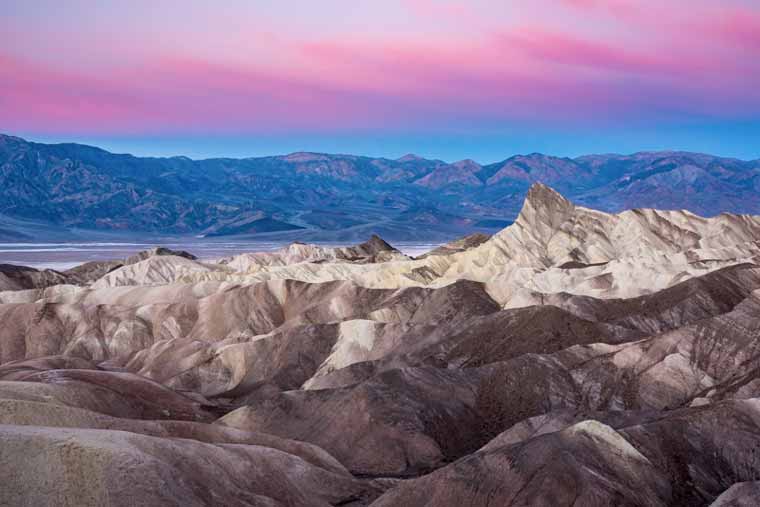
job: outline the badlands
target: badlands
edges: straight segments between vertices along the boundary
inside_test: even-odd
[[[466,237],[413,260],[376,236],[359,245],[335,249],[297,243],[274,253],[249,253],[205,263],[188,253],[157,248],[128,259],[89,263],[65,272],[0,265],[0,505],[51,506],[217,505],[232,506],[660,506],[760,506],[760,217],[725,214],[706,219],[684,211],[631,210],[612,215],[575,205],[545,185],[534,184],[515,223],[495,235]]]

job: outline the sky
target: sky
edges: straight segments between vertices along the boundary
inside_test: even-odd
[[[226,0],[222,3],[197,0],[1,0],[0,23],[0,132],[43,142],[79,142],[138,155],[209,157],[216,156],[247,157],[303,151],[362,154],[394,158],[409,153],[451,161],[467,158],[490,163],[517,153],[543,152],[561,156],[678,148],[746,159],[760,159],[760,1],[756,0],[377,0]]]

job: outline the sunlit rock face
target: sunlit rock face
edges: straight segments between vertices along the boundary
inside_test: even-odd
[[[204,262],[183,251],[151,250],[128,259],[91,263],[63,272],[0,267],[0,505],[375,505],[379,506],[546,505],[755,505],[760,477],[760,217],[726,214],[706,219],[685,211],[634,210],[610,214],[579,206],[543,184],[533,184],[514,224],[493,235],[463,238],[418,257],[408,258],[378,236],[355,246],[336,248],[297,243],[276,252],[246,254]],[[463,182],[483,168],[462,164]]]

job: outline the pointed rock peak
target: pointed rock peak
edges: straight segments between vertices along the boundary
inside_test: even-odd
[[[561,194],[552,188],[540,182],[537,182],[532,184],[528,191],[526,198],[526,202],[530,201],[536,203],[556,201],[563,201],[572,205],[568,200],[564,198]]]
[[[575,207],[572,203],[555,190],[541,183],[534,183],[530,188],[528,192],[521,211],[517,220],[521,222],[525,225],[535,225],[539,223],[553,228],[557,227],[574,211]]]
[[[385,251],[395,251],[396,249],[376,234],[373,234],[370,239],[363,243],[358,246],[374,253]]]

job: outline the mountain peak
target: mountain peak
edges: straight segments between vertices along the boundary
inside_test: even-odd
[[[415,154],[411,153],[409,153],[397,159],[397,162],[404,162],[417,161],[424,160],[424,158]]]
[[[531,185],[526,196],[526,202],[531,201],[529,202],[543,203],[557,201],[563,201],[568,204],[573,205],[565,197],[551,187],[540,182],[536,182]]]
[[[370,238],[370,239],[357,246],[364,248],[373,253],[377,253],[385,251],[396,251],[396,249],[378,235],[373,233]]]
[[[458,168],[463,168],[477,171],[483,167],[472,159],[464,159],[453,163],[451,165]]]
[[[571,202],[554,189],[542,183],[538,182],[531,185],[526,197],[521,212],[516,220],[526,225],[533,225],[542,224],[553,229],[557,227],[570,214],[574,211],[575,207]]]

